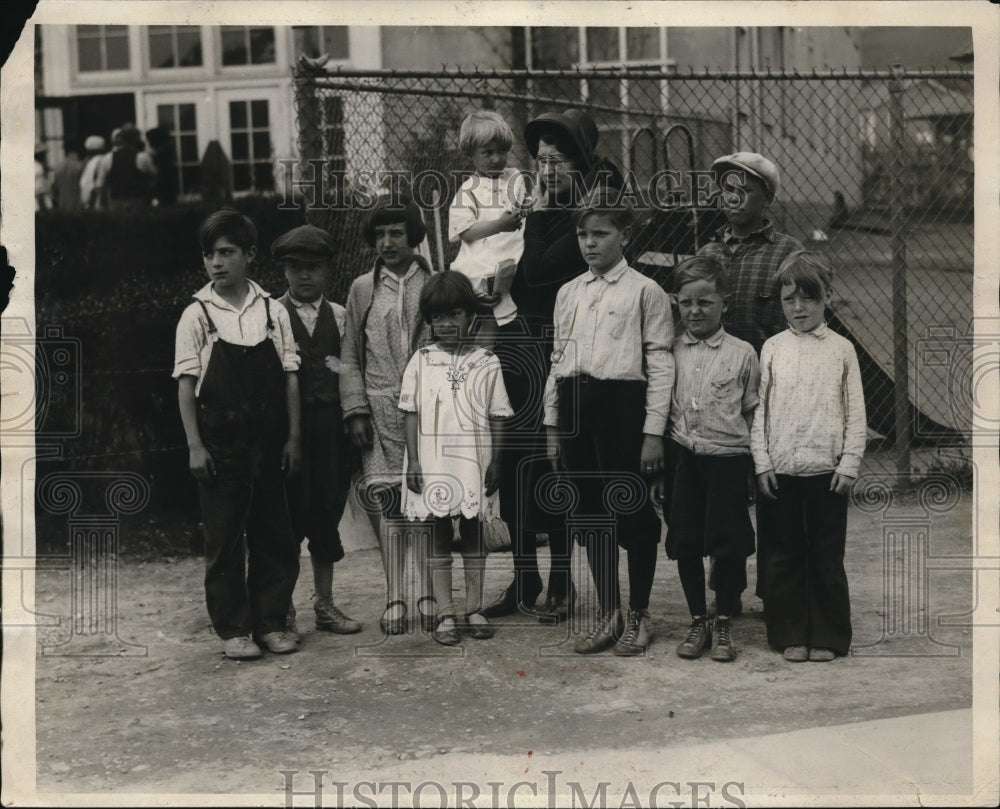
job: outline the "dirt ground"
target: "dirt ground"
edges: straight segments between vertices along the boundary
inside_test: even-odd
[[[366,625],[361,635],[341,636],[313,631],[307,558],[295,596],[304,638],[299,653],[240,663],[223,659],[204,607],[199,557],[155,562],[118,561],[117,570],[117,642],[104,643],[108,636],[70,632],[71,579],[68,571],[44,570],[37,574],[36,611],[61,618],[60,626],[40,630],[36,674],[37,788],[39,792],[251,793],[281,795],[284,770],[364,771],[416,759],[432,760],[449,773],[449,758],[472,752],[499,755],[579,752],[582,760],[596,751],[657,749],[672,744],[743,736],[967,707],[972,699],[971,632],[967,615],[974,605],[973,575],[964,563],[972,552],[972,498],[965,495],[955,508],[929,516],[915,500],[885,513],[850,512],[847,560],[853,611],[855,654],[828,664],[789,664],[767,647],[759,601],[746,593],[747,612],[733,626],[739,655],[731,664],[681,660],[673,652],[689,622],[674,564],[659,556],[651,608],[656,638],[645,659],[574,655],[570,629],[540,625],[526,616],[504,619],[492,641],[465,640],[459,649],[442,648],[416,626],[409,635],[383,639],[377,623],[384,604],[384,580],[376,550],[355,550],[338,566],[335,586],[339,605]],[[926,556],[911,556],[884,541],[884,531],[927,536]],[[510,555],[490,557],[486,598],[494,596],[510,579]],[[578,552],[573,573],[579,587],[586,580]],[[953,570],[924,562],[947,557],[956,561]],[[461,598],[464,585],[456,560],[455,590]],[[897,600],[908,580],[919,585]],[[919,596],[921,576],[929,595]]]

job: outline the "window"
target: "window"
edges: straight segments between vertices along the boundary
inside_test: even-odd
[[[296,58],[303,55],[310,58],[316,58],[322,54],[328,54],[332,60],[346,60],[350,58],[348,26],[297,26],[293,28],[295,52]]]
[[[126,70],[130,67],[127,25],[76,25],[78,68],[79,72],[88,72]]]
[[[202,65],[202,51],[200,29],[196,26],[149,26],[148,37],[150,57],[150,67],[154,69],[198,66]]]
[[[226,66],[264,64],[273,64],[275,60],[275,32],[273,27],[239,26],[221,26],[222,64]]]
[[[234,191],[253,191],[274,190],[274,176],[271,154],[270,128],[268,102],[264,100],[234,101],[229,102],[231,152]]]
[[[169,131],[173,139],[176,158],[176,169],[178,177],[178,194],[182,196],[196,193],[199,183],[200,164],[198,150],[196,119],[196,105],[192,103],[157,104],[157,125]]]

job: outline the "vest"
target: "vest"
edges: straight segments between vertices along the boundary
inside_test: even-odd
[[[289,314],[293,335],[299,347],[301,363],[298,373],[301,399],[304,405],[319,403],[340,403],[339,373],[331,369],[327,363],[329,357],[336,358],[335,367],[339,368],[341,341],[334,314],[324,298],[321,302],[317,322],[311,336],[299,317],[295,306],[286,295],[281,299]]]

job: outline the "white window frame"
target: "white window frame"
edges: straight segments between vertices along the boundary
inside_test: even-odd
[[[229,75],[236,73],[243,75],[258,73],[276,73],[280,66],[288,64],[290,60],[287,50],[291,37],[292,32],[288,31],[289,36],[282,36],[282,26],[248,25],[238,26],[220,25],[213,27],[215,32],[214,43],[217,56],[217,64],[222,75]],[[224,27],[238,27],[248,30],[252,28],[271,28],[274,33],[275,58],[272,62],[262,63],[255,63],[249,62],[245,64],[231,65],[223,64],[224,52],[222,36]]]
[[[150,76],[158,78],[200,76],[207,74],[211,50],[207,45],[210,34],[206,35],[205,26],[183,25],[169,25],[174,34],[173,44],[176,49],[176,28],[192,28],[198,31],[201,47],[202,64],[197,66],[156,67],[152,63],[152,49],[150,43],[151,26],[142,26],[142,45],[144,53],[144,63]]]
[[[203,91],[189,91],[187,92],[157,92],[145,94],[143,100],[144,130],[158,126],[157,108],[161,105],[195,104],[196,137],[199,163],[213,135],[214,112]],[[182,193],[180,197],[185,199],[197,196],[196,194]],[[180,157],[179,151],[177,157],[179,171]]]
[[[136,50],[134,46],[134,31],[132,26],[120,26],[125,28],[125,39],[129,62],[128,66],[124,68],[89,70],[80,70],[79,34],[78,29],[81,25],[75,24],[70,26],[70,37],[72,56],[72,74],[79,83],[95,83],[120,81],[135,74],[138,65],[136,59]],[[102,61],[106,63],[106,29],[109,25],[97,24],[101,31],[102,53]]]
[[[280,191],[280,166],[276,163],[277,159],[291,156],[285,153],[284,144],[289,143],[289,111],[284,96],[287,92],[287,87],[277,84],[260,87],[229,88],[217,90],[215,94],[216,102],[217,138],[231,164],[233,163],[232,146],[232,132],[229,109],[229,103],[233,101],[267,101],[268,107],[269,128],[274,176],[274,192]],[[256,189],[238,191],[234,190],[234,194],[238,196],[262,192]]]

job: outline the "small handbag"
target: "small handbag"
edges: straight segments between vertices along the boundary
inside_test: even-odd
[[[482,532],[484,547],[487,553],[492,553],[508,551],[512,549],[512,542],[508,526],[502,518],[496,517],[494,519],[482,522]]]

